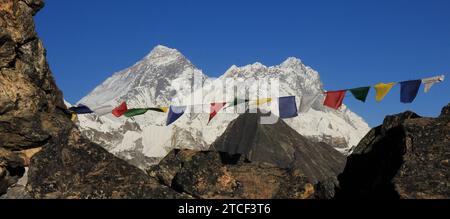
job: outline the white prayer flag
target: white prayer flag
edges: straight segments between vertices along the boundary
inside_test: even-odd
[[[109,114],[113,113],[112,112],[112,110],[116,107],[114,107],[110,105],[105,105],[107,106],[100,106],[96,108],[91,108],[91,109],[96,115],[101,116]]]
[[[440,82],[444,81],[445,76],[443,75],[439,75],[441,76],[438,76],[422,79],[422,83],[425,85],[424,92],[427,93],[434,84]]]
[[[317,98],[318,98],[319,94],[303,94],[300,99],[299,111],[300,113],[304,113],[308,112]]]

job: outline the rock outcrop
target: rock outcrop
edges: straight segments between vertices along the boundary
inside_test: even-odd
[[[371,130],[363,139],[348,158],[346,166],[343,172],[339,177],[339,186],[336,193],[336,199],[359,199],[363,198],[370,199],[376,198],[383,199],[423,199],[450,198],[450,104],[443,108],[441,115],[437,118],[424,118],[412,112],[405,112],[401,114],[386,117],[382,125]]]
[[[24,166],[29,163],[19,157],[20,152],[29,149],[42,147],[52,139],[59,138],[72,127],[72,123],[68,120],[60,91],[56,86],[45,58],[45,50],[35,31],[33,19],[33,15],[45,4],[39,0],[14,1],[10,0],[0,0],[0,149],[1,153],[0,170],[0,185],[0,194],[5,193],[5,187],[15,183],[23,173]]]
[[[156,179],[150,177],[141,170],[114,156],[100,146],[83,139],[78,130],[74,129],[69,134],[68,138],[61,138],[56,141],[50,146],[44,147],[42,151],[34,156],[29,171],[29,176],[27,188],[34,198],[73,198],[77,199],[82,198],[182,198],[183,196],[178,194],[169,188],[160,184]]]
[[[41,198],[172,198],[185,197],[158,183],[156,179],[150,177],[144,172],[110,154],[101,147],[82,138],[79,131],[70,120],[61,92],[57,87],[47,63],[45,55],[45,50],[35,31],[33,17],[44,4],[42,0],[0,0],[0,195],[4,194],[9,186],[15,191],[9,191],[6,197],[13,198],[12,194],[19,194],[16,198],[24,197]],[[12,186],[24,175],[25,166],[29,166],[27,187]]]
[[[229,164],[229,158],[222,153],[213,151],[207,151],[201,152],[190,150],[182,150],[174,149],[157,165],[148,170],[149,175],[156,177],[164,184],[181,193],[186,193],[195,198],[209,199],[213,198],[226,199],[272,199],[276,198],[303,199],[311,199],[316,198],[316,185],[311,182],[301,171],[284,169],[268,163],[257,162],[233,164]]]
[[[72,124],[67,118],[61,92],[56,85],[45,58],[45,50],[42,43],[38,38],[34,28],[33,15],[45,4],[40,0],[0,0],[0,6],[0,94],[0,147],[15,151],[44,146],[51,138],[58,138],[71,128]]]
[[[326,143],[313,143],[296,132],[281,120],[274,124],[262,125],[259,120],[263,114],[259,112],[240,115],[236,120],[232,121],[222,136],[217,139],[211,147],[211,151],[174,150],[157,165],[148,170],[149,175],[158,178],[160,182],[179,192],[186,193],[197,198],[226,198],[267,199],[279,198],[300,199],[329,198],[334,195],[334,186],[337,174],[341,172],[345,164],[345,157]]]

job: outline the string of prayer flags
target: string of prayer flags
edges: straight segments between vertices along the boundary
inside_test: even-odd
[[[170,106],[168,115],[166,123],[167,126],[173,123],[174,122],[183,115],[186,109],[186,106]]]
[[[299,110],[300,113],[304,113],[308,112],[317,98],[318,98],[319,94],[303,94],[300,99],[300,103]]]
[[[350,91],[355,98],[363,102],[365,102],[369,92],[370,88],[370,86],[368,87],[362,87],[350,89]]]
[[[346,90],[341,90],[337,91],[330,91],[326,92],[326,97],[324,101],[324,105],[334,109],[339,109],[342,104],[343,100],[345,96]]]
[[[210,106],[210,114],[208,122],[209,125],[209,123],[217,114],[226,104],[226,102],[221,102],[223,103],[211,103]]]
[[[412,80],[408,81],[400,82],[401,87],[400,100],[403,103],[409,103],[413,102],[413,101],[417,95],[418,92],[421,84],[423,82],[420,80]]]
[[[427,93],[434,84],[437,83],[444,81],[445,76],[444,75],[440,75],[440,76],[431,77],[423,79],[422,78],[422,83],[425,85],[424,90],[425,93]]]
[[[371,88],[370,86],[349,89],[316,93],[312,94],[302,94],[300,98],[300,105],[297,106],[295,96],[290,96],[278,97],[278,103],[270,105],[273,111],[278,110],[280,118],[290,118],[298,116],[298,112],[305,113],[309,111],[314,103],[321,102],[325,106],[335,109],[339,109],[342,105],[347,91],[351,92],[354,98],[362,102],[366,102],[369,93]],[[188,106],[153,107],[145,108],[135,108],[129,109],[125,101],[115,108],[111,105],[101,106],[94,108],[81,104],[69,108],[71,115],[71,120],[76,121],[79,114],[85,114],[94,113],[100,116],[111,113],[116,117],[120,117],[123,115],[128,118],[144,114],[149,111],[152,111],[164,113],[168,112],[166,125],[170,125],[182,116],[185,112]],[[444,81],[445,75],[441,75],[422,79],[399,82],[401,86],[400,97],[401,103],[410,103],[414,101],[422,84],[424,84],[424,92],[427,93],[434,84]],[[203,107],[209,105],[210,109],[208,124],[217,115],[219,111],[231,107],[235,107],[235,113],[237,113],[237,105],[245,103],[245,108],[248,108],[250,102],[258,106],[272,102],[273,98],[260,98],[255,100],[241,99],[235,97],[233,101],[225,102],[218,102],[206,104],[201,104],[189,105],[190,109],[194,109],[194,107],[199,107],[203,111]],[[390,83],[379,83],[373,86],[376,92],[375,98],[377,102],[382,101],[396,83],[395,81]],[[192,110],[192,112],[197,112],[197,110]]]
[[[122,104],[121,104],[117,107],[112,110],[112,114],[116,117],[120,117],[127,111],[128,111],[127,105],[126,102],[122,102]]]
[[[150,109],[148,108],[134,108],[132,109],[128,109],[123,115],[128,118],[144,114]]]
[[[377,102],[379,102],[388,94],[391,89],[395,84],[395,82],[390,82],[392,83],[379,83],[374,86],[374,87],[376,91],[376,97],[375,97]]]
[[[279,113],[279,117],[282,118],[290,118],[298,116],[297,107],[295,99],[295,96],[287,96],[285,97],[279,97],[278,99]]]
[[[94,112],[88,107],[84,105],[80,104],[80,105],[72,107],[69,108],[69,110],[76,113],[77,114],[89,114]]]

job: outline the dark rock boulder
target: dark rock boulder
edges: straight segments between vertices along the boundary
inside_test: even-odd
[[[174,149],[157,165],[148,170],[149,175],[156,177],[164,184],[172,188],[181,193],[186,193],[196,198],[245,199],[264,199],[285,198],[308,199],[315,198],[315,185],[308,180],[300,171],[291,170],[280,168],[268,163],[257,162],[234,164],[227,164],[228,162],[221,152],[211,151],[207,151],[201,152],[189,150],[182,150]]]
[[[336,198],[350,199],[371,198],[393,199],[402,198],[411,199],[450,198],[450,126],[449,105],[442,110],[441,116],[437,118],[423,118],[412,112],[407,112],[400,114],[386,117],[382,125],[371,130],[361,141],[352,154],[348,157],[346,166],[343,172],[339,177],[339,188],[337,188]]]
[[[29,171],[29,176],[27,188],[35,198],[117,198],[178,198],[185,197],[178,194],[166,186],[162,185],[155,179],[149,176],[139,169],[116,157],[109,153],[101,147],[82,138],[78,130],[74,129],[67,138],[56,139],[52,144],[43,148],[42,151],[35,155],[32,159]]]

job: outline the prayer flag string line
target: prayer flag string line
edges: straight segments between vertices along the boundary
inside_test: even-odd
[[[276,98],[278,103],[278,107],[280,118],[290,118],[298,116],[298,112],[303,113],[307,112],[317,100],[319,96],[324,97],[322,105],[338,110],[342,105],[345,97],[352,96],[356,99],[362,102],[366,102],[367,96],[372,88],[376,91],[375,100],[378,102],[382,101],[388,94],[394,86],[401,85],[400,94],[400,103],[412,103],[416,98],[422,84],[424,85],[424,93],[428,93],[432,86],[437,83],[443,82],[447,74],[430,77],[421,79],[396,82],[381,83],[371,86],[367,86],[330,91],[321,90],[323,92],[303,94],[300,97],[300,105],[296,103],[295,96],[284,96]],[[128,108],[126,101],[122,101],[120,105],[116,107],[110,106],[102,106],[90,107],[83,104],[73,106],[68,109],[70,113],[72,121],[77,121],[77,114],[96,114],[100,116],[111,114],[117,117],[125,116],[134,120],[134,117],[146,114],[149,111],[164,113],[168,113],[166,125],[172,124],[184,114],[187,108],[210,106],[210,115],[208,121],[208,125],[219,111],[242,104],[246,104],[246,107],[263,105],[270,103],[274,100],[273,97],[260,98],[253,100],[235,98],[231,101],[218,101],[211,103],[206,103],[176,106],[174,105],[159,107]]]

